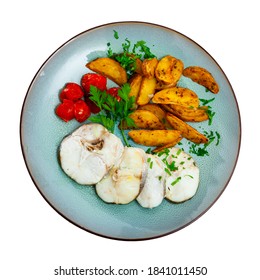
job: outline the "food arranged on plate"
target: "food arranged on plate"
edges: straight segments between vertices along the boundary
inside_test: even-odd
[[[60,159],[61,165],[66,174],[80,184],[87,185],[95,184],[101,180],[107,172],[118,160],[121,156],[123,151],[123,145],[120,139],[115,135],[109,132],[106,128],[99,124],[91,123],[93,124],[83,125],[76,130],[70,135],[64,138],[60,146]]]
[[[164,198],[177,203],[185,201],[194,196],[199,184],[199,169],[192,157],[180,149],[174,147],[169,149],[165,149],[161,152],[157,154],[149,154],[140,148],[124,146],[120,139],[100,124],[94,123],[88,123],[81,126],[70,135],[65,137],[62,141],[59,150],[59,154],[61,166],[65,173],[79,184],[88,185],[95,185],[97,194],[102,200],[108,203],[126,204],[136,199],[141,206],[147,208],[153,208],[161,204]]]
[[[59,149],[60,164],[64,172],[79,184],[94,186],[99,197],[107,203],[126,204],[136,200],[142,207],[149,208],[157,207],[165,199],[177,203],[187,201],[195,195],[199,185],[199,168],[190,154],[194,153],[198,156],[210,155],[207,150],[208,145],[214,141],[218,146],[220,139],[220,133],[211,131],[200,131],[191,125],[195,122],[207,122],[210,127],[215,114],[209,104],[216,99],[201,99],[195,91],[177,84],[181,78],[188,78],[215,94],[219,93],[219,87],[212,74],[206,69],[199,66],[189,66],[185,68],[185,62],[169,54],[159,58],[154,55],[144,41],[138,41],[131,49],[131,42],[126,38],[122,45],[123,51],[119,53],[114,53],[109,42],[107,57],[99,57],[87,63],[86,67],[91,71],[82,76],[80,85],[69,81],[60,92],[60,104],[55,108],[56,115],[66,122],[76,119],[82,125],[62,140]],[[181,147],[181,139],[186,139],[190,144],[190,149],[186,153]],[[147,151],[139,147],[131,147],[131,141],[144,147]],[[115,86],[108,88],[107,81],[115,82]],[[122,139],[115,135],[116,129],[121,133]],[[119,39],[118,33],[114,30],[114,38]]]

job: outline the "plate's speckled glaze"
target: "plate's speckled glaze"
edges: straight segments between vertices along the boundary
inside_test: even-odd
[[[119,22],[100,26],[86,31],[74,37],[59,48],[49,57],[36,74],[28,90],[22,110],[20,131],[21,135],[21,147],[28,170],[34,183],[44,198],[55,210],[72,223],[85,230],[104,237],[123,240],[139,240],[155,238],[169,234],[181,229],[197,219],[211,207],[226,187],[231,177],[237,162],[240,147],[241,131],[241,124],[238,106],[235,95],[229,82],[223,71],[213,58],[199,45],[185,36],[171,29],[150,23],[136,22]],[[57,153],[61,140],[80,125],[75,121],[64,123],[54,115],[54,110],[58,102],[58,93],[65,83],[70,81],[80,82],[81,76],[88,71],[85,67],[87,61],[106,54],[108,41],[112,43],[113,50],[121,51],[121,44],[126,37],[132,42],[144,40],[154,53],[159,57],[170,54],[181,59],[186,66],[197,65],[207,68],[213,74],[220,86],[220,93],[216,95],[205,91],[205,89],[186,78],[181,78],[180,85],[188,87],[197,92],[200,98],[216,98],[212,105],[216,114],[212,125],[208,127],[207,123],[195,125],[201,130],[205,129],[220,132],[222,137],[218,146],[213,145],[209,146],[210,156],[202,157],[194,157],[200,167],[201,173],[200,185],[197,194],[190,200],[181,204],[173,204],[165,200],[159,207],[152,209],[144,209],[135,201],[127,205],[114,205],[106,204],[97,197],[94,187],[87,187],[78,185],[64,174],[59,165]],[[115,40],[113,29],[119,33],[119,40]],[[183,147],[187,150],[188,144],[184,141]]]

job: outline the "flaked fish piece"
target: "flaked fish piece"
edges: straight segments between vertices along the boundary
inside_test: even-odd
[[[116,136],[108,131],[106,128],[99,124],[92,123],[90,124],[85,124],[78,128],[70,135],[63,139],[61,143],[59,153],[61,166],[65,173],[79,184],[88,185],[93,185],[100,181],[105,175],[120,158],[123,152],[124,147],[120,139]]]
[[[138,195],[142,186],[143,181],[146,173],[146,157],[145,153],[142,149],[129,147],[125,147],[122,157],[102,180],[96,184],[96,191],[99,197],[104,201],[108,203],[127,204],[134,200]]]
[[[147,173],[143,187],[140,193],[137,198],[138,203],[143,207],[148,208],[153,208],[159,206],[163,200],[165,195],[165,176],[166,174],[164,170],[164,165],[160,158],[158,156],[154,155],[147,154],[146,165],[147,163]]]
[[[164,162],[165,166],[166,173],[165,184],[166,193],[165,197],[169,200],[173,202],[178,203],[183,202],[190,199],[196,194],[199,184],[199,180],[200,174],[199,169],[194,160],[191,156],[180,149],[175,147],[168,149],[166,153],[161,153],[160,156],[161,160]]]

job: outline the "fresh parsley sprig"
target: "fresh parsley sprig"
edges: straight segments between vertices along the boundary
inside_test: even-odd
[[[89,118],[92,122],[103,124],[110,132],[113,132],[114,130],[115,124],[114,120],[108,117],[105,114],[101,113],[97,114],[99,115],[94,115]]]
[[[100,108],[101,112],[88,118],[92,121],[99,123],[105,126],[110,132],[114,133],[116,123],[119,123],[119,128],[126,146],[130,146],[124,133],[122,122],[126,122],[127,126],[134,127],[135,125],[134,121],[129,117],[132,111],[133,105],[135,101],[133,96],[129,98],[130,89],[130,85],[127,83],[121,87],[118,92],[118,96],[121,97],[119,101],[113,96],[104,91],[99,90],[96,86],[90,86],[90,99]]]

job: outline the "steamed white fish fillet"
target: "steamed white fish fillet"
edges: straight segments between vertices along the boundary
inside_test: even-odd
[[[147,155],[147,174],[145,180],[144,185],[140,193],[137,198],[138,203],[143,207],[148,208],[153,208],[159,206],[163,200],[165,195],[165,176],[166,174],[164,170],[164,165],[160,158],[155,155]]]
[[[102,180],[96,184],[96,191],[99,197],[104,201],[108,203],[125,204],[129,203],[135,199],[138,195],[145,176],[146,170],[146,157],[145,153],[142,149],[129,147],[125,147],[122,157]]]
[[[197,191],[199,184],[199,169],[194,160],[191,156],[180,149],[173,147],[175,148],[168,149],[168,152],[160,155],[160,157],[165,164],[165,168],[167,169],[165,183],[166,194],[165,197],[169,200],[173,202],[178,203],[186,201],[193,197]]]
[[[82,143],[82,138],[78,136],[74,136],[70,135],[70,136],[66,137],[61,144],[60,149],[60,158],[61,166],[64,172],[75,181],[80,184],[84,184],[88,185],[93,184],[99,181],[107,172],[107,167],[105,163],[100,156],[98,156],[87,150]]]
[[[83,125],[73,132],[71,136],[79,136],[82,138],[82,142],[88,151],[93,152],[93,154],[100,156],[107,166],[109,170],[121,156],[123,152],[124,147],[120,139],[114,134],[109,132],[105,127],[100,124],[94,123],[90,123],[92,124],[87,124]]]
[[[92,123],[90,124],[85,124],[78,128],[70,135],[63,139],[60,146],[60,158],[61,166],[65,173],[79,184],[88,185],[93,185],[100,181],[122,155],[124,147],[120,139],[116,136],[108,131],[106,128],[99,124]]]

